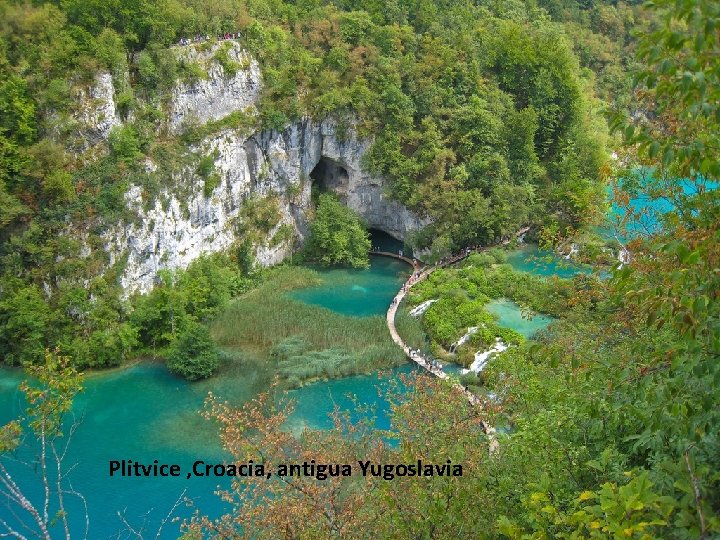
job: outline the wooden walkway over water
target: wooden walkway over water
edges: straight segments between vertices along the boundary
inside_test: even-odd
[[[402,348],[406,355],[419,366],[433,375],[441,379],[447,380],[450,376],[440,368],[437,363],[426,357],[418,351],[412,349],[402,339],[397,330],[395,323],[396,314],[400,304],[412,286],[427,278],[431,273],[442,266],[435,266],[421,270],[418,276],[416,273],[403,286],[394,298],[386,314],[387,325],[393,340],[398,346]],[[481,404],[480,398],[458,383],[454,383],[453,387],[464,394],[472,405],[477,405]]]
[[[382,256],[394,258],[402,261],[412,266],[417,269],[419,265],[418,259],[411,259],[407,257],[402,256],[397,253],[382,251],[369,251],[370,255]]]
[[[446,267],[457,263],[463,260],[473,253],[485,252],[491,247],[483,247],[476,249],[468,249],[438,264],[419,270],[417,265],[410,259],[391,252],[370,252],[375,255],[387,256],[402,260],[413,266],[415,270],[412,276],[408,279],[394,298],[386,314],[387,325],[393,340],[405,353],[412,361],[433,375],[441,379],[449,379],[448,375],[431,359],[412,349],[406,344],[397,331],[395,321],[398,308],[408,291],[416,284],[424,280],[437,269]],[[454,388],[465,395],[472,405],[479,405],[483,403],[481,399],[459,383],[454,383]],[[516,232],[513,238],[518,238],[529,231],[529,227],[525,227]],[[498,245],[505,246],[509,244],[512,239],[507,239]]]

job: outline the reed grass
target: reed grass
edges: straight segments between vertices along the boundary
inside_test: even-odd
[[[317,285],[322,281],[320,275],[311,269],[300,267],[281,267],[268,272],[260,286],[235,300],[217,317],[211,326],[212,334],[219,346],[233,348],[250,348],[261,351],[268,361],[277,364],[278,372],[294,386],[305,380],[322,377],[339,377],[402,364],[405,360],[403,353],[392,341],[387,328],[384,316],[358,317],[345,316],[322,307],[309,305],[289,297],[286,293],[294,289]]]
[[[335,378],[364,373],[393,365],[398,365],[404,362],[403,355],[389,354],[383,345],[369,347],[363,351],[351,352],[341,348],[333,348],[320,351],[310,351],[280,360],[278,366],[280,375],[286,378],[290,386],[299,386],[304,381],[322,378]]]

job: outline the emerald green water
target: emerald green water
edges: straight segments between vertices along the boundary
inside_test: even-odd
[[[228,486],[230,482],[217,478],[136,478],[108,477],[109,460],[132,459],[148,464],[157,458],[160,463],[178,463],[184,472],[190,470],[194,461],[200,459],[210,463],[222,463],[227,457],[220,447],[216,427],[198,415],[208,390],[218,391],[212,381],[190,384],[171,375],[163,366],[156,364],[142,364],[116,373],[90,377],[85,391],[77,398],[73,413],[82,421],[74,436],[66,463],[78,467],[69,475],[74,487],[86,497],[91,518],[89,538],[114,538],[125,529],[116,514],[121,510],[134,527],[145,526],[152,534],[182,492],[193,501],[194,508],[181,507],[176,514],[188,518],[196,508],[205,514],[218,515],[225,507],[213,493],[217,486]],[[378,428],[389,428],[388,403],[378,396],[378,387],[384,388],[390,379],[416,369],[409,364],[381,375],[359,376],[313,384],[287,393],[296,403],[296,409],[289,419],[288,428],[298,432],[305,427],[331,429],[330,413],[335,408],[352,411],[355,419],[360,418],[355,402],[374,408]],[[21,414],[25,406],[16,385],[23,379],[21,371],[3,370],[0,394],[0,422],[5,423]],[[18,466],[13,472],[18,483],[29,488],[27,494],[36,501],[40,497],[38,477],[30,470]],[[250,384],[233,392],[237,404],[255,395],[258,389]],[[83,526],[79,518],[82,510],[77,503],[71,503],[69,508],[75,532],[81,532]],[[168,524],[161,538],[177,538],[178,524]],[[34,453],[25,451],[19,457],[31,461]],[[13,519],[4,508],[0,508],[2,519]],[[233,383],[242,384],[242,379],[233,379]]]
[[[117,511],[123,511],[128,521],[136,528],[145,524],[154,531],[185,488],[187,493],[203,511],[215,514],[222,508],[212,492],[218,481],[213,478],[109,478],[109,460],[131,459],[149,463],[156,459],[163,463],[177,463],[186,471],[197,458],[211,462],[223,459],[216,434],[202,424],[197,411],[201,408],[206,388],[189,384],[170,375],[161,365],[142,364],[119,372],[89,377],[85,391],[77,398],[73,411],[80,422],[69,449],[65,464],[77,466],[68,476],[74,487],[87,498],[90,520],[90,538],[114,538],[125,528],[117,516]],[[25,407],[16,386],[23,375],[18,371],[3,370],[3,383],[0,393],[0,421],[5,422],[19,415]],[[14,478],[26,489],[31,500],[39,500],[39,481],[33,471],[22,467],[14,467]],[[84,527],[81,519],[82,509],[76,500],[69,500],[69,513],[75,536],[81,537]],[[164,538],[177,538],[177,524],[165,531]],[[21,458],[32,460],[34,449],[22,452]],[[3,506],[0,513],[4,519],[12,519]],[[182,515],[189,516],[188,509],[183,508]]]
[[[324,282],[321,286],[293,291],[289,295],[293,298],[309,304],[321,306],[344,315],[367,316],[385,313],[391,300],[409,274],[409,266],[401,261],[387,257],[373,256],[371,267],[366,270],[340,269],[320,270]]]
[[[89,539],[126,537],[125,528],[116,514],[120,510],[134,527],[144,527],[148,537],[155,537],[154,531],[181,494],[193,500],[192,507],[181,506],[176,513],[182,518],[189,517],[197,509],[212,516],[223,511],[223,505],[213,493],[216,487],[229,484],[224,479],[192,477],[188,480],[184,475],[198,458],[212,464],[227,459],[220,446],[216,427],[198,415],[209,390],[238,406],[267,388],[273,374],[266,361],[244,351],[219,377],[192,384],[174,377],[160,364],[147,363],[114,372],[91,375],[86,382],[86,390],[76,399],[74,413],[81,422],[74,436],[66,463],[77,466],[70,476],[73,486],[87,498],[91,518]],[[329,416],[335,407],[351,412],[355,419],[372,413],[379,428],[389,427],[388,404],[377,392],[400,374],[416,370],[414,364],[407,365],[378,375],[359,376],[310,384],[283,395],[295,401],[295,409],[286,426],[296,433],[306,427],[327,429],[333,425]],[[407,265],[389,258],[374,257],[368,270],[321,270],[323,285],[290,293],[296,299],[352,316],[382,315],[410,270]],[[180,478],[109,478],[109,461],[122,459],[179,464],[184,472]],[[20,415],[25,407],[17,387],[23,373],[3,369],[0,373],[0,422],[4,423]],[[523,320],[514,310],[517,306],[498,303],[496,309],[502,323],[529,336],[546,323],[546,318],[537,317],[532,321]],[[17,467],[15,474],[19,483],[26,486],[30,497],[39,497],[39,483],[33,470]],[[70,502],[69,509],[76,535],[81,537],[83,526],[79,504]],[[165,524],[161,538],[177,538],[179,523]],[[11,519],[6,510],[0,507],[0,517]],[[19,456],[30,460],[32,450]]]
[[[288,426],[295,433],[305,428],[320,429],[330,429],[334,426],[330,415],[336,406],[341,410],[350,411],[352,420],[356,421],[366,416],[365,411],[357,409],[356,404],[363,406],[370,406],[375,417],[375,425],[380,429],[390,428],[389,405],[386,399],[378,399],[378,391],[383,393],[391,379],[396,379],[403,373],[407,374],[418,371],[415,364],[408,363],[407,365],[374,375],[362,375],[313,384],[288,392],[287,397],[295,401],[295,412],[289,417]]]
[[[537,245],[530,244],[526,244],[508,253],[507,262],[516,270],[526,272],[545,277],[556,276],[563,278],[570,278],[579,273],[592,273],[592,268],[586,265],[577,264],[561,258],[551,251],[539,249]]]
[[[121,511],[132,526],[143,531],[145,537],[154,537],[158,526],[178,498],[183,494],[193,500],[192,507],[181,505],[175,514],[184,519],[197,511],[213,516],[222,511],[223,505],[212,491],[228,482],[215,478],[109,478],[109,460],[131,459],[149,463],[156,459],[161,463],[178,463],[186,472],[197,458],[209,462],[220,462],[227,457],[220,448],[216,427],[199,416],[207,392],[211,391],[238,406],[267,388],[273,374],[265,361],[245,352],[220,377],[192,384],[174,377],[162,365],[149,363],[110,373],[95,374],[87,379],[85,391],[76,400],[73,412],[79,422],[65,464],[76,466],[69,477],[74,487],[87,498],[90,518],[89,539],[124,538],[131,536],[116,514]],[[416,369],[413,363],[379,375],[359,376],[313,383],[285,395],[295,401],[295,410],[287,424],[288,429],[299,431],[306,427],[327,429],[333,425],[328,415],[336,408],[349,411],[356,418],[368,413],[357,405],[370,407],[378,428],[389,427],[388,404],[377,392],[399,375]],[[391,259],[373,257],[369,270],[322,270],[325,282],[322,286],[293,292],[293,298],[352,316],[382,315],[407,274],[408,266]],[[509,254],[509,262],[515,269],[543,276],[571,277],[579,272],[591,272],[590,268],[570,263],[528,244]],[[25,408],[18,386],[24,375],[18,370],[1,369],[0,374],[0,425],[20,416]],[[497,315],[501,324],[530,337],[551,322],[551,318],[539,315],[530,320],[524,319],[517,305],[507,300],[495,300],[487,308]],[[17,465],[13,469],[14,478],[32,500],[39,500],[40,484],[33,470]],[[67,500],[74,536],[83,537],[84,527],[81,509],[77,501]],[[404,246],[385,235],[373,235],[372,243],[382,250],[396,252]],[[160,538],[177,538],[179,523],[167,523]],[[32,461],[37,450],[31,448],[16,455],[17,459]],[[0,517],[12,521],[14,517],[0,504]],[[60,536],[59,528],[52,536]]]
[[[525,337],[530,338],[538,332],[548,326],[554,319],[545,315],[540,314],[536,314],[530,319],[524,317],[519,305],[507,299],[496,299],[488,303],[486,307],[487,310],[498,317],[500,325],[516,331]]]

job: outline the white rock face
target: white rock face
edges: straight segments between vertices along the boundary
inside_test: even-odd
[[[202,124],[212,120],[219,120],[235,111],[243,111],[254,106],[260,96],[262,86],[260,68],[257,61],[239,47],[233,40],[214,44],[208,51],[202,51],[194,46],[181,47],[177,49],[179,56],[185,61],[195,63],[207,70],[208,78],[191,84],[180,84],[174,89],[169,119],[170,130],[178,133],[186,122],[198,122]],[[212,61],[213,57],[221,46],[229,46],[227,57],[241,67],[232,77],[225,73],[221,65]]]
[[[343,201],[365,219],[370,227],[380,229],[399,239],[427,223],[398,203],[383,197],[384,181],[361,170],[361,160],[370,145],[351,133],[342,143],[336,135],[336,125],[330,121],[318,123],[302,121],[280,132],[261,132],[244,138],[231,131],[224,131],[202,144],[206,154],[216,153],[215,170],[220,176],[220,182],[209,197],[204,197],[202,180],[189,171],[183,182],[192,184],[191,196],[182,204],[172,189],[168,189],[148,212],[143,209],[140,189],[134,186],[126,195],[128,205],[140,215],[139,222],[115,227],[105,235],[112,262],[126,254],[127,260],[121,282],[127,292],[151,290],[159,269],[183,268],[201,255],[225,250],[238,239],[235,227],[243,202],[249,198],[275,196],[279,200],[280,220],[269,235],[269,239],[284,224],[292,228],[299,242],[307,235],[312,183],[317,181],[326,189],[336,192]],[[289,241],[272,246],[269,242],[257,247],[256,258],[261,265],[278,264],[292,252],[293,246]],[[329,177],[315,180],[310,176],[318,165],[333,169]],[[162,199],[171,201],[163,206]]]
[[[398,203],[385,198],[385,181],[364,171],[360,163],[372,143],[345,129],[343,138],[339,137],[336,123],[329,120],[321,122],[302,120],[281,131],[263,131],[248,135],[229,129],[214,134],[190,150],[203,155],[213,155],[218,184],[206,198],[204,182],[190,166],[173,178],[160,178],[164,190],[148,207],[141,186],[131,186],[125,196],[128,207],[139,217],[135,221],[111,225],[103,236],[111,264],[125,260],[121,283],[126,293],[150,291],[160,270],[184,268],[201,255],[226,250],[240,239],[238,228],[244,201],[272,197],[278,201],[279,218],[262,245],[255,245],[255,257],[260,265],[278,264],[306,237],[313,182],[322,189],[336,193],[346,205],[360,214],[371,228],[378,228],[399,239],[428,223]],[[219,120],[236,111],[254,111],[262,88],[259,64],[234,42],[223,42],[203,51],[202,47],[190,46],[174,48],[181,60],[196,63],[208,72],[208,78],[192,84],[179,84],[172,94],[167,125],[171,133],[179,133],[187,123]],[[92,147],[103,148],[112,127],[123,125],[115,104],[112,77],[104,72],[91,87],[80,91],[78,112],[75,117],[81,151]],[[217,49],[229,43],[228,57],[242,67],[234,76],[228,76],[214,59]],[[146,159],[147,172],[157,171],[158,165]],[[283,232],[278,241],[271,240],[278,231]]]
[[[119,116],[114,98],[114,90],[112,76],[108,73],[101,73],[96,76],[94,84],[87,89],[80,89],[76,98],[79,104],[75,119],[77,123],[77,139],[80,143],[79,147],[84,150],[106,140],[113,127],[121,125],[121,120]]]
[[[373,176],[363,170],[361,163],[363,157],[370,147],[371,141],[359,139],[353,130],[349,130],[345,139],[340,140],[336,134],[337,126],[332,120],[319,123],[304,121],[292,125],[283,132],[265,132],[249,139],[251,146],[257,145],[269,164],[269,174],[301,188],[299,200],[297,206],[304,212],[310,205],[310,189],[312,182],[319,182],[321,187],[336,193],[342,202],[361,216],[370,228],[380,229],[398,239],[404,239],[409,232],[416,230],[429,222],[419,218],[402,205],[384,196],[385,180]],[[318,165],[322,166],[321,161],[335,169],[340,168],[340,177],[324,182],[310,177]],[[299,230],[304,234],[306,222],[303,215],[298,221]]]

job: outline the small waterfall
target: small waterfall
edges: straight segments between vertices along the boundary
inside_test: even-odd
[[[578,246],[574,243],[572,243],[570,247],[570,252],[563,256],[564,259],[569,260],[577,253],[579,253],[579,251]]]
[[[466,333],[458,340],[450,346],[449,351],[454,354],[457,348],[465,344],[471,337],[474,334],[478,331],[479,327],[469,327]]]
[[[479,373],[482,371],[493,355],[501,353],[508,349],[508,345],[506,344],[498,336],[494,345],[489,349],[485,351],[478,351],[475,355],[475,359],[468,369],[463,369],[461,374],[466,374],[472,372]]]
[[[631,259],[631,254],[629,250],[625,247],[617,236],[614,237],[617,239],[621,246],[617,256],[617,260],[621,263],[620,264],[617,269],[622,269],[626,264],[630,263]]]
[[[423,314],[431,305],[437,301],[437,299],[433,299],[422,303],[410,311],[409,314],[414,317],[417,317]]]

